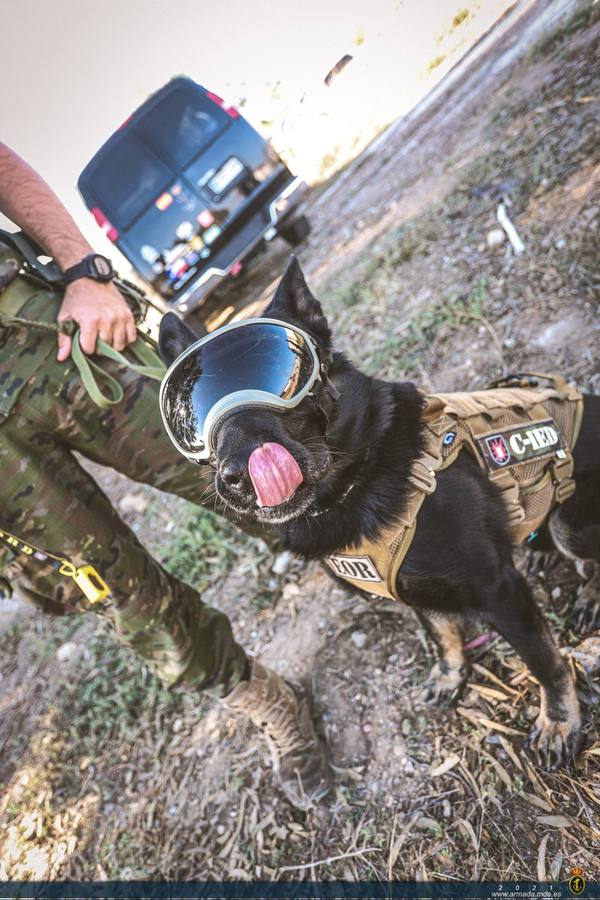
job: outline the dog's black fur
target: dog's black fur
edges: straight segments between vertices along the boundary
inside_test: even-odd
[[[315,337],[328,382],[339,392],[339,399],[320,402],[309,398],[287,413],[248,408],[233,412],[219,426],[216,439],[216,488],[222,499],[244,519],[253,519],[274,527],[287,547],[308,559],[323,557],[367,537],[372,538],[402,512],[410,464],[421,451],[421,397],[412,383],[390,383],[364,375],[332,347],[331,333],[321,307],[307,287],[298,262],[293,258],[265,315],[296,324]],[[541,710],[532,736],[540,759],[549,769],[562,764],[578,749],[581,721],[573,680],[550,635],[525,579],[517,572],[512,559],[513,546],[503,500],[475,460],[464,451],[453,465],[439,474],[435,492],[427,498],[419,514],[417,531],[398,577],[398,591],[419,615],[438,645],[441,654],[426,686],[426,699],[443,705],[455,700],[467,677],[461,625],[465,617],[482,616],[513,646],[542,685]],[[581,559],[600,560],[600,397],[586,396],[582,428],[575,452],[576,493],[552,513],[538,541],[542,548],[554,542],[564,554]],[[266,442],[276,442],[286,447],[299,463],[305,480],[292,498],[275,508],[258,508],[247,465],[252,450]],[[197,337],[173,315],[167,315],[161,327],[160,346],[162,357],[169,364]],[[580,611],[584,626],[593,627],[599,617],[600,579],[596,576],[585,589]]]

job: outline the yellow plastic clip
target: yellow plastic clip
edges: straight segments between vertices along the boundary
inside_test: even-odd
[[[90,564],[77,568],[73,577],[75,582],[86,597],[90,603],[94,604],[104,599],[110,595],[110,591],[108,587],[96,570]]]

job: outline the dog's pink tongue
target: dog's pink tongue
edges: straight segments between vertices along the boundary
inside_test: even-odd
[[[294,457],[281,445],[277,443],[266,443],[253,451],[249,458],[248,467],[249,474],[256,494],[258,507],[277,506],[292,496],[303,480],[301,471]]]

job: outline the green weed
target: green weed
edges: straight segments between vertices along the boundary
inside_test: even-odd
[[[481,317],[487,296],[485,279],[483,277],[478,284],[465,298],[455,295],[448,298],[442,297],[434,300],[411,318],[406,330],[401,335],[390,335],[372,351],[367,360],[366,368],[369,374],[375,374],[384,369],[396,369],[400,366],[403,373],[410,376],[416,376],[419,372],[419,365],[433,343],[442,333],[448,334],[466,325],[470,325]]]
[[[72,739],[71,748],[76,755],[90,752],[108,740],[132,741],[139,732],[149,728],[158,706],[165,713],[172,715],[181,701],[178,695],[167,690],[156,676],[152,675],[135,655],[117,643],[108,629],[100,628],[86,641],[86,655],[80,665],[77,680],[67,683],[57,702],[59,713],[65,717],[65,724]]]
[[[175,537],[165,550],[163,565],[170,572],[180,577],[199,591],[203,590],[218,577],[222,577],[223,572],[231,570],[236,561],[259,549],[262,542],[246,535],[225,519],[205,510],[192,512],[178,527]]]

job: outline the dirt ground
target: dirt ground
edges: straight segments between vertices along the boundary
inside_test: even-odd
[[[578,864],[592,881],[600,878],[600,684],[577,670],[587,738],[576,768],[548,775],[537,766],[524,741],[537,713],[538,686],[508,645],[495,637],[471,652],[473,675],[455,711],[432,711],[420,698],[432,657],[425,637],[408,608],[367,598],[332,584],[319,567],[272,554],[262,542],[237,536],[230,527],[186,505],[94,468],[114,502],[154,552],[205,590],[205,599],[229,613],[240,641],[281,672],[311,684],[319,726],[329,743],[337,774],[336,792],[317,809],[304,814],[292,809],[274,786],[262,741],[253,729],[188,691],[167,692],[97,624],[83,617],[47,620],[16,605],[5,611],[0,656],[0,879],[338,879],[565,880]],[[298,253],[310,284],[330,317],[339,347],[367,371],[440,389],[477,388],[506,370],[559,370],[590,392],[599,393],[600,279],[598,268],[600,213],[600,6],[583,3],[578,14],[500,73],[484,58],[422,115],[402,124],[337,180],[314,191],[307,206],[314,232]],[[581,640],[568,618],[583,579],[566,560],[522,553],[520,561],[565,653]],[[275,244],[205,310],[211,327],[234,314],[258,312],[272,291],[289,251]],[[518,257],[497,232],[496,206],[503,194],[526,250]],[[504,36],[502,49],[513,47],[518,33]]]

